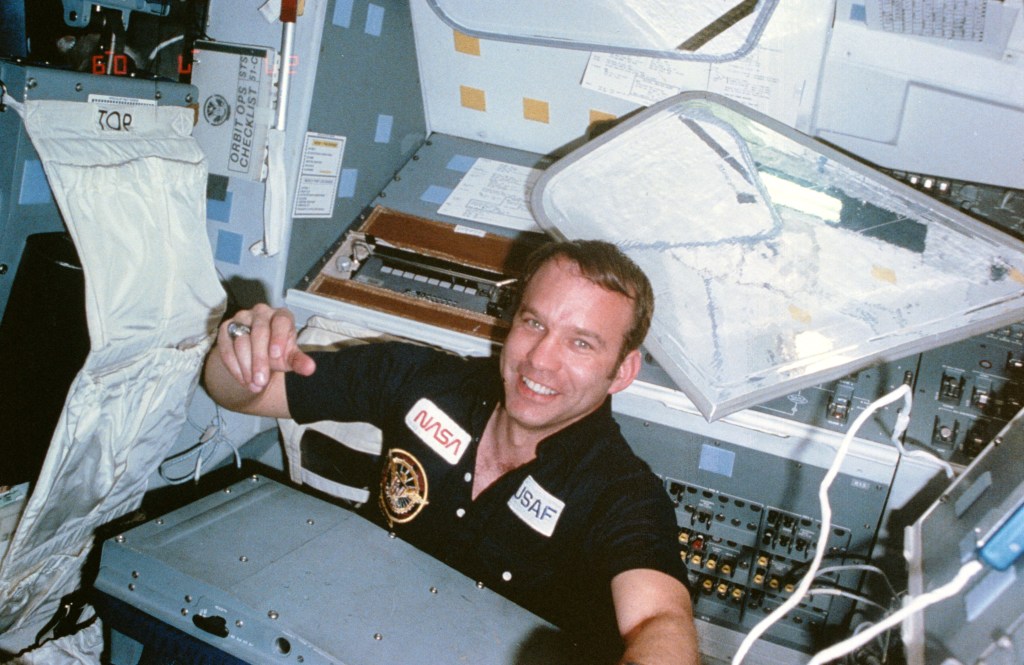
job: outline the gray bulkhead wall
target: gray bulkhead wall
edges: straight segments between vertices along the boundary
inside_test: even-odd
[[[421,145],[427,133],[410,9],[408,0],[331,0],[328,5],[307,131],[346,137],[339,191],[331,219],[294,218],[285,275],[285,288],[295,285],[331,245],[385,186]]]

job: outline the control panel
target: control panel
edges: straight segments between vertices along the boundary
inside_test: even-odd
[[[878,365],[836,381],[820,384],[759,405],[754,410],[844,434],[856,418],[870,403],[904,383],[913,387],[914,397],[910,423],[901,441],[910,449],[925,450],[951,463],[967,465],[1024,406],[1024,321],[895,362]],[[901,401],[882,409],[864,424],[857,436],[880,443],[889,443]]]
[[[914,412],[906,436],[907,442],[931,450],[942,457],[956,462],[967,463],[979,454],[1024,404],[1024,323],[1018,323],[966,341],[921,355],[916,388]]]
[[[832,459],[828,454],[804,459],[782,449],[775,437],[764,432],[719,425],[721,438],[681,430],[652,421],[619,414],[615,415],[634,450],[652,466],[677,508],[679,553],[686,566],[693,595],[695,617],[745,634],[792,594],[803,577],[820,541],[825,540],[826,554],[814,587],[801,603],[765,634],[768,640],[802,652],[812,652],[830,644],[838,634],[849,629],[855,603],[861,593],[864,571],[855,566],[869,560],[887,499],[894,465],[872,464],[845,463],[830,490],[834,514],[830,526],[823,531],[817,492]],[[821,444],[809,441],[796,445],[811,449]]]

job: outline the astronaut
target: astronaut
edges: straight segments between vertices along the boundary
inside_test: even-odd
[[[631,663],[637,665],[697,663],[696,635],[685,569],[679,558],[674,508],[658,477],[630,450],[611,415],[610,396],[628,387],[640,371],[642,343],[653,313],[653,292],[644,273],[614,246],[601,240],[546,244],[532,255],[524,273],[522,298],[499,358],[464,358],[415,344],[391,342],[359,345],[338,351],[308,354],[299,348],[292,313],[262,305],[240,312],[222,324],[204,370],[205,387],[219,404],[237,411],[305,423],[326,420],[371,422],[384,434],[378,504],[382,525],[429,553],[562,628],[586,655],[582,662]]]

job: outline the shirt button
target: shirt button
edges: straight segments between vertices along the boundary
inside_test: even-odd
[[[506,582],[507,582],[511,581],[512,577],[512,576],[511,572],[507,571],[506,571],[502,573],[502,579]]]
[[[466,510],[463,508],[457,508],[456,513],[457,517],[462,518],[466,514]]]
[[[467,482],[471,482],[472,478],[472,473],[468,472],[464,474],[464,481]]]

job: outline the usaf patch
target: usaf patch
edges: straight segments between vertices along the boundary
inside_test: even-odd
[[[565,504],[538,484],[532,477],[528,476],[523,482],[513,497],[509,498],[508,505],[513,513],[534,530],[548,537],[552,535],[562,510]]]
[[[405,416],[405,423],[413,433],[451,465],[456,465],[468,447],[470,437],[458,424],[431,401],[422,397]]]

